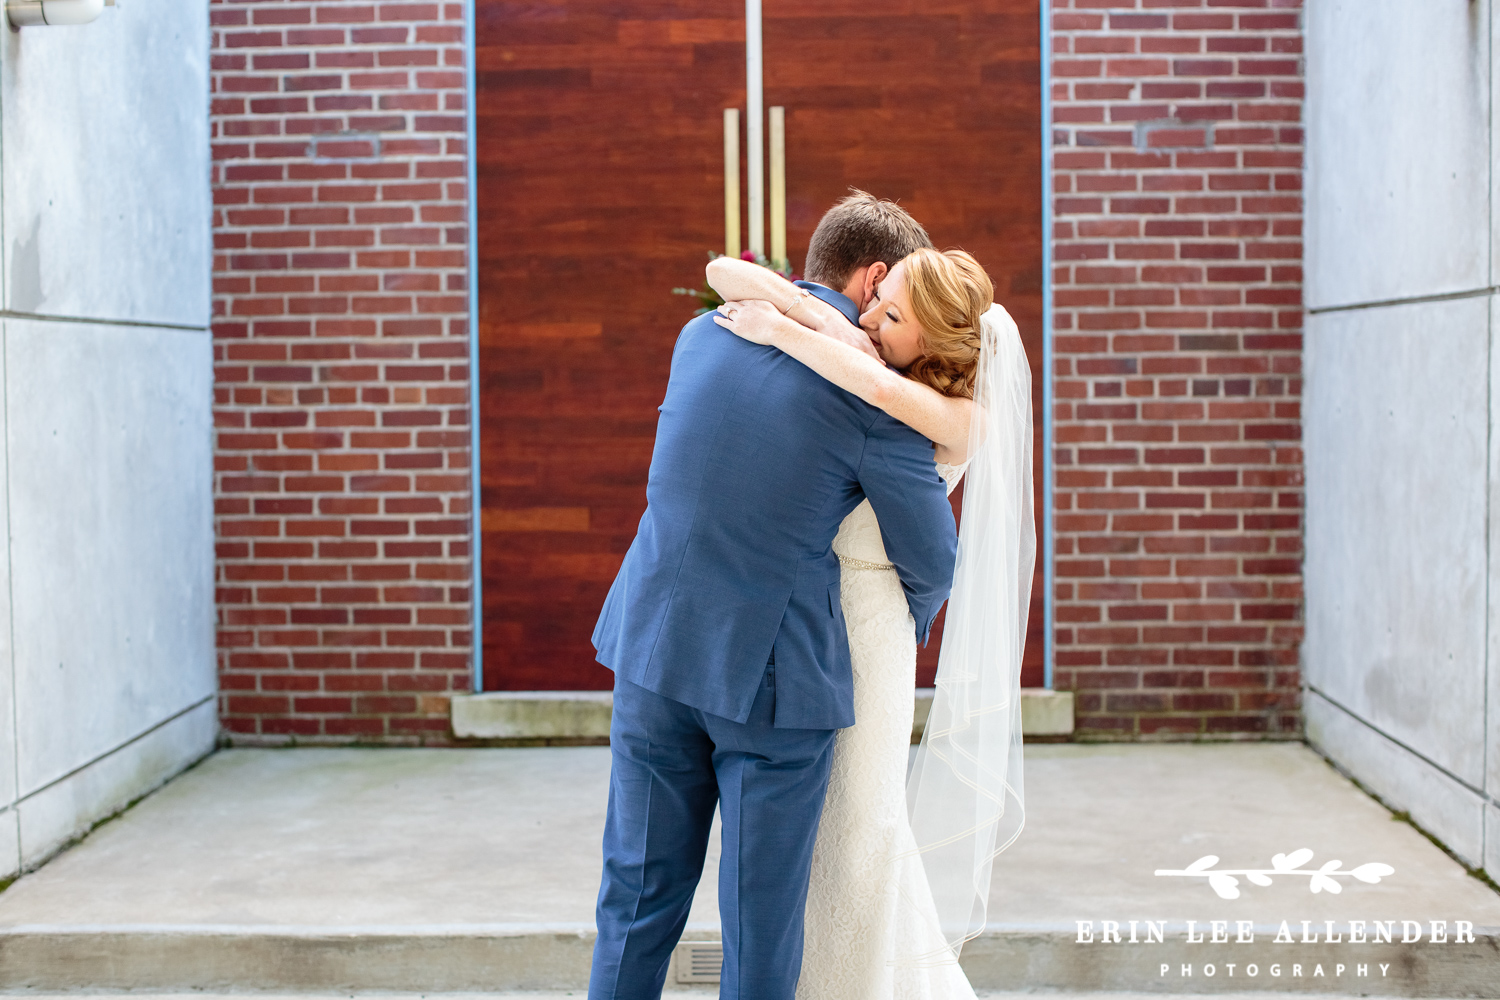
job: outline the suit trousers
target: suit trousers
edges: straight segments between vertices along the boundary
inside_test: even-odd
[[[802,960],[804,911],[812,854],[829,776],[835,730],[774,729],[775,667],[770,664],[748,719],[742,724],[676,702],[616,677],[611,732],[612,768],[603,850],[603,874],[596,912],[598,930],[589,991],[589,1000],[658,1000],[672,952],[684,928],[702,868],[716,801],[723,821],[719,895],[724,953],[720,1000],[793,1000]]]

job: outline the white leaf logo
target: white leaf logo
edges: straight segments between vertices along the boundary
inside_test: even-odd
[[[1237,899],[1241,896],[1238,876],[1242,876],[1254,885],[1264,887],[1273,885],[1272,875],[1309,876],[1309,888],[1312,893],[1340,894],[1344,888],[1337,878],[1349,876],[1369,884],[1376,884],[1383,878],[1394,874],[1394,867],[1378,862],[1370,862],[1347,871],[1342,869],[1341,860],[1329,860],[1315,870],[1303,867],[1315,856],[1312,850],[1305,848],[1273,855],[1270,869],[1215,869],[1220,859],[1215,855],[1205,855],[1181,870],[1156,870],[1156,876],[1183,877],[1205,877],[1215,893],[1222,899]]]
[[[1309,887],[1314,894],[1324,891],[1333,894],[1341,893],[1342,887],[1339,883],[1323,874],[1319,873],[1311,876]]]
[[[1238,880],[1231,875],[1223,873],[1214,873],[1209,876],[1209,886],[1223,899],[1235,899],[1239,897]]]
[[[1377,884],[1382,877],[1394,874],[1394,870],[1391,866],[1381,863],[1372,862],[1357,867],[1350,872],[1353,877],[1369,884]]]
[[[1314,851],[1305,848],[1294,851],[1290,854],[1276,854],[1272,859],[1273,868],[1277,871],[1289,871],[1294,870],[1313,857]]]

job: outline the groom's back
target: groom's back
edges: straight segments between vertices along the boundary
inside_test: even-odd
[[[853,724],[846,629],[839,601],[839,566],[830,546],[841,520],[865,497],[860,481],[874,427],[880,451],[900,451],[913,492],[923,492],[922,464],[941,503],[929,442],[782,353],[735,337],[704,316],[688,324],[680,335],[661,412],[647,490],[648,508],[605,605],[594,639],[600,661],[632,683],[713,714],[743,721],[774,650],[777,694],[776,726],[824,729]]]
[[[858,464],[866,432],[879,413],[780,351],[739,339],[703,317],[686,327],[674,353],[672,376],[661,408],[647,493],[653,517],[692,522],[695,530],[690,558],[700,549],[741,559],[760,552],[770,574],[745,572],[739,584],[751,588],[775,586],[772,577],[789,575],[786,556],[827,558],[833,530],[859,501]],[[747,568],[732,561],[719,564],[716,571],[728,575]],[[828,562],[836,581],[836,560]]]

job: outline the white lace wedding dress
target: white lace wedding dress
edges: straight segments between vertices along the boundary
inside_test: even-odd
[[[806,908],[804,956],[797,1000],[972,1000],[976,996],[938,929],[935,906],[908,819],[906,785],[913,719],[916,647],[913,621],[897,574],[886,555],[875,514],[867,500],[845,519],[832,545],[841,562],[841,595],[852,657],[856,725],[837,734],[828,792],[815,845]],[[937,465],[951,493],[963,474],[964,466]],[[946,958],[902,961],[901,956],[936,954]]]

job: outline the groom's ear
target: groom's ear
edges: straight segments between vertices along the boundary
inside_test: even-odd
[[[869,265],[865,275],[861,301],[862,308],[866,308],[873,297],[876,288],[888,273],[888,266],[882,261],[876,261]]]

